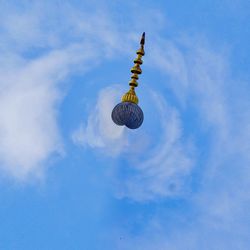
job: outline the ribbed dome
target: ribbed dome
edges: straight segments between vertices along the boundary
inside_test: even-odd
[[[144,117],[143,112],[140,107],[136,104],[131,102],[122,102],[118,104],[113,108],[112,115],[111,114],[112,119],[116,124],[121,126],[124,125],[131,129],[135,129],[140,127],[143,122]]]

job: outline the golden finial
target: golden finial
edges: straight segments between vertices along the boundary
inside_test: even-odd
[[[142,60],[142,56],[144,56],[145,52],[144,53],[145,35],[145,31],[142,35],[142,37],[140,43],[141,46],[138,51],[137,49],[136,55],[137,53],[137,57],[134,61],[134,65],[131,69],[131,73],[132,73],[131,79],[129,83],[130,87],[130,89],[122,98],[122,102],[131,102],[137,104],[138,104],[139,100],[137,96],[136,97],[135,89],[138,85],[137,79],[138,81],[139,77],[138,75],[142,73],[140,66],[143,62]]]
[[[137,53],[137,57],[134,61],[134,65],[131,69],[132,74],[131,79],[129,83],[130,87],[129,91],[122,97],[122,102],[117,104],[113,109],[111,115],[111,117],[114,123],[120,126],[125,126],[130,129],[135,129],[139,128],[142,124],[144,119],[144,115],[142,109],[137,105],[139,101],[137,95],[136,97],[135,89],[138,85],[138,84],[137,80],[140,79],[138,75],[142,73],[140,66],[143,62],[142,57],[145,53],[144,54],[145,33],[143,33],[140,44],[141,45],[139,49],[136,53]]]

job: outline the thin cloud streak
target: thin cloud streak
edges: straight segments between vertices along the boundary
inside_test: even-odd
[[[119,155],[123,151],[127,144],[126,133],[123,127],[116,126],[113,122],[111,118],[111,113],[114,106],[118,102],[122,92],[120,86],[113,85],[112,87],[108,87],[101,90],[98,97],[95,107],[89,111],[89,115],[86,125],[82,124],[80,126],[77,130],[73,132],[72,137],[73,141],[77,144],[84,146],[89,146],[92,148],[103,149],[105,153],[111,156]]]

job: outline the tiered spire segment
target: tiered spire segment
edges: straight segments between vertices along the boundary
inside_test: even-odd
[[[131,79],[129,83],[130,87],[130,89],[122,98],[122,102],[132,102],[138,104],[139,100],[137,96],[136,97],[135,89],[138,85],[137,79],[138,81],[139,77],[139,76],[142,72],[140,66],[143,62],[142,60],[142,56],[144,56],[145,52],[144,53],[145,36],[145,32],[144,32],[141,39],[140,44],[141,45],[139,49],[136,53],[137,53],[137,57],[134,61],[134,65],[131,69],[131,73],[132,73]]]

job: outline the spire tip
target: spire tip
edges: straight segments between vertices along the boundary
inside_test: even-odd
[[[143,32],[141,39],[141,40],[140,44],[143,45],[145,44],[145,32]]]

